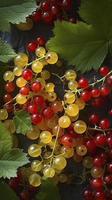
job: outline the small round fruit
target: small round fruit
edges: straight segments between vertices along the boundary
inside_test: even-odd
[[[91,170],[91,176],[94,178],[99,178],[103,176],[104,172],[103,168],[101,168],[93,167]]]
[[[46,92],[50,93],[49,92],[51,93],[54,92],[55,85],[52,83],[47,83],[45,87]]]
[[[19,53],[14,60],[15,65],[18,67],[22,67],[22,68],[26,66],[27,66],[28,62],[28,56],[24,53]]]
[[[51,76],[49,71],[48,70],[44,70],[41,72],[41,76],[44,80],[48,80],[50,77]]]
[[[38,61],[35,61],[32,65],[32,71],[36,73],[37,74],[42,72],[43,66],[42,62]]]
[[[62,170],[66,167],[67,163],[66,159],[62,156],[58,156],[54,158],[53,163],[53,167],[57,170]]]
[[[53,167],[48,167],[50,166],[46,167],[43,171],[43,175],[47,178],[53,178],[55,175],[55,171]]]
[[[41,155],[41,147],[40,146],[36,144],[31,144],[33,145],[29,146],[28,150],[28,154],[32,157],[37,157]]]
[[[20,88],[24,87],[27,83],[27,81],[22,77],[20,77],[16,79],[16,85]]]
[[[84,109],[86,105],[84,101],[80,98],[77,98],[75,102],[78,106],[79,108],[79,110],[83,110]]]
[[[67,81],[74,81],[76,79],[77,75],[75,71],[73,70],[68,70],[67,72],[66,70],[65,77]]]
[[[70,104],[74,103],[75,99],[75,94],[70,92],[66,93],[65,92],[64,99],[65,103]]]
[[[76,149],[76,153],[80,156],[85,156],[87,153],[87,149],[85,145],[79,145],[81,146],[77,146]]]
[[[68,128],[70,126],[71,122],[70,118],[68,116],[64,115],[65,116],[60,117],[58,122],[60,127],[63,128]]]
[[[17,103],[22,105],[26,103],[27,101],[27,100],[26,96],[22,95],[23,94],[18,94],[16,97],[16,101]]]
[[[28,131],[26,135],[28,139],[33,140],[35,140],[39,138],[40,132],[39,128],[36,126],[34,127],[33,128],[33,129],[29,131]]]
[[[61,152],[65,158],[69,158],[73,157],[74,153],[74,149],[73,148],[63,147],[65,146],[61,147]]]
[[[32,80],[33,74],[32,70],[28,69],[25,69],[22,74],[22,77],[27,81],[28,81]]]
[[[46,53],[46,51],[44,47],[40,47],[36,49],[35,53],[37,57],[44,57]]]
[[[37,172],[41,171],[41,170],[43,166],[42,165],[42,161],[36,160],[35,160],[31,163],[31,167],[32,171]]]
[[[51,142],[52,140],[52,136],[51,132],[47,131],[42,131],[40,135],[40,139],[42,143],[47,144]]]
[[[31,175],[30,174],[29,181],[30,185],[32,185],[34,187],[39,187],[41,184],[41,176],[35,173]]]
[[[0,109],[0,120],[6,120],[8,117],[8,113],[6,109]]]
[[[74,90],[76,90],[79,86],[77,81],[69,81],[68,84],[68,88],[73,91]]]
[[[89,156],[86,156],[83,160],[83,166],[88,169],[91,169],[93,165],[93,158]]]
[[[22,75],[23,69],[19,67],[14,67],[13,72],[14,75],[18,77]]]
[[[78,115],[79,113],[79,108],[77,104],[71,104],[67,106],[66,110],[66,114],[71,117],[74,117]]]
[[[58,60],[58,56],[57,53],[53,52],[49,52],[47,53],[45,58],[49,65],[50,64],[56,64]]]
[[[74,125],[74,130],[77,134],[81,134],[85,133],[86,129],[87,131],[87,126],[85,122],[81,120],[79,120],[75,122]]]
[[[14,73],[11,71],[6,71],[4,75],[3,76],[3,77],[5,81],[9,81],[10,82],[14,80]]]

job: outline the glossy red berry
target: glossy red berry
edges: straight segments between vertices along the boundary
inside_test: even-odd
[[[107,137],[106,136],[102,134],[98,134],[95,138],[95,142],[96,146],[103,146],[107,144]]]
[[[5,86],[5,90],[9,93],[15,92],[14,91],[16,87],[14,82],[8,82]]]
[[[91,96],[94,98],[96,98],[100,96],[100,90],[97,88],[93,88],[91,91]]]
[[[100,191],[99,191],[95,193],[95,200],[106,200],[106,196],[104,192]]]
[[[96,98],[92,100],[92,106],[96,108],[100,108],[104,106],[105,102],[105,99],[102,97],[98,97],[100,98]]]
[[[41,9],[44,11],[49,11],[50,9],[50,2],[49,1],[45,1],[41,3]]]
[[[35,42],[31,42],[27,44],[27,50],[30,52],[35,52],[35,51],[37,47],[37,43]]]
[[[68,10],[70,10],[72,7],[72,0],[63,0],[62,3],[62,5],[63,9]]]
[[[43,114],[46,119],[48,119],[52,118],[54,114],[53,110],[49,107],[45,108],[47,109],[44,109]]]
[[[28,107],[28,112],[32,114],[36,114],[38,112],[38,108],[36,104],[30,104]]]
[[[112,163],[111,163],[107,165],[107,171],[112,174]]]
[[[91,92],[87,90],[86,90],[81,93],[81,97],[83,101],[88,102],[91,98]]]
[[[96,145],[94,141],[95,140],[90,139],[88,140],[87,140],[85,144],[89,153],[92,153],[96,151]]]
[[[107,139],[107,143],[110,148],[112,148],[112,136],[108,136]]]
[[[31,89],[27,86],[25,86],[21,88],[19,92],[23,95],[27,96],[29,94],[30,90]]]
[[[96,167],[102,167],[105,163],[105,159],[101,158],[101,156],[96,156],[93,160],[93,165]]]
[[[106,129],[110,128],[110,120],[107,118],[103,119],[102,119],[99,124],[99,125],[102,129]]]
[[[111,185],[112,183],[112,175],[106,175],[104,179],[104,180],[107,185]]]
[[[106,76],[109,72],[110,71],[108,66],[104,66],[100,68],[99,72],[101,76]]]
[[[40,124],[43,118],[41,114],[33,114],[31,117],[32,123],[35,125],[39,124],[39,122]]]
[[[50,24],[53,22],[53,16],[51,12],[47,11],[48,12],[44,12],[42,15],[42,18],[45,23]]]
[[[8,102],[12,100],[13,99],[12,95],[7,93],[7,94],[4,95],[4,102]]]
[[[93,194],[91,190],[87,189],[85,190],[83,195],[85,200],[93,200]]]
[[[37,44],[40,46],[44,46],[46,42],[45,38],[41,36],[42,37],[38,37],[36,40]]]
[[[112,86],[112,75],[111,75],[107,77],[106,82],[109,86]]]
[[[108,96],[110,93],[110,88],[106,86],[102,86],[100,89],[102,97],[103,96]]]
[[[91,114],[89,117],[89,120],[91,124],[95,125],[98,124],[99,120],[100,120],[99,115],[94,113],[95,114]]]
[[[66,147],[72,148],[74,145],[74,139],[72,135],[73,134],[63,134],[65,135],[61,136],[60,141],[60,143]]]
[[[87,88],[89,85],[89,83],[87,79],[85,78],[81,78],[78,83],[80,88]]]
[[[96,179],[92,179],[91,181],[91,185],[92,189],[96,189],[97,190],[102,189],[104,182],[103,184],[103,179],[102,178],[98,178]]]
[[[31,87],[32,91],[36,93],[40,92],[42,90],[42,86],[40,82],[38,81],[37,81],[33,83]]]
[[[41,19],[42,15],[41,10],[39,10],[34,12],[33,11],[32,17],[33,21],[37,23],[41,21]]]
[[[33,75],[33,74],[32,70],[28,69],[27,69],[23,71],[22,76],[24,79],[28,81],[32,79]]]
[[[45,101],[43,96],[36,96],[34,99],[34,103],[38,106],[42,107],[42,109],[45,105]]]

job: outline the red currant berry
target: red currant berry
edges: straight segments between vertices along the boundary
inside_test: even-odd
[[[41,21],[41,19],[42,15],[41,10],[39,10],[34,12],[33,11],[32,17],[33,21],[37,23]]]
[[[95,200],[106,200],[106,197],[104,192],[100,191],[96,192],[95,196]]]
[[[108,66],[104,66],[100,68],[99,72],[101,76],[106,76],[109,72],[110,71]]]
[[[109,86],[112,86],[112,75],[111,75],[107,77],[106,81]]]
[[[29,94],[30,90],[31,89],[27,86],[25,86],[21,88],[19,92],[23,95],[27,96]]]
[[[85,200],[93,200],[93,195],[92,191],[88,189],[89,190],[85,190],[83,195]]]
[[[45,107],[45,101],[43,97],[44,96],[36,96],[34,99],[34,103],[38,106],[43,107],[41,108]]]
[[[43,21],[48,24],[51,24],[53,21],[53,16],[51,12],[44,12],[42,15]]]
[[[96,151],[96,145],[94,141],[95,140],[90,139],[86,141],[86,145],[85,143],[87,149],[89,153],[92,153]]]
[[[71,9],[72,7],[72,0],[63,0],[62,3],[62,5],[63,9],[67,10],[67,11]]]
[[[61,135],[60,142],[60,143],[66,147],[72,148],[74,145],[74,140],[72,139],[74,139],[72,135],[73,134],[66,134],[62,136]]]
[[[28,112],[32,114],[36,114],[38,111],[37,105],[35,104],[30,104],[28,107]]]
[[[110,90],[107,86],[103,86],[102,88],[101,86],[100,92],[101,90],[101,95],[104,96],[108,96],[110,94]]]
[[[105,176],[104,180],[107,185],[111,185],[112,183],[112,175],[108,175],[106,176]]]
[[[80,88],[87,88],[89,85],[89,83],[87,79],[85,78],[81,78],[78,83]]]
[[[41,7],[43,11],[49,11],[50,10],[50,6],[49,1],[45,1],[41,3]]]
[[[112,136],[108,136],[110,137],[107,137],[107,142],[109,147],[112,148]]]
[[[44,46],[46,42],[45,38],[41,36],[42,37],[38,37],[36,40],[38,45],[40,46]]]
[[[40,124],[43,118],[41,114],[33,114],[31,117],[32,123],[35,125],[39,124],[39,122]]]
[[[88,102],[91,98],[91,92],[87,90],[86,90],[81,93],[81,97],[83,101]]]
[[[54,115],[54,114],[53,110],[49,107],[48,106],[45,110],[44,108],[43,114],[46,119],[49,119],[53,117]]]
[[[100,90],[96,88],[94,88],[91,90],[91,94],[93,98],[96,98],[100,96]]]
[[[27,49],[30,53],[31,52],[35,52],[35,51],[37,47],[37,46],[36,42],[30,42],[29,44],[28,42]]]
[[[98,124],[98,123],[100,119],[98,114],[93,114],[91,115],[90,115],[89,119],[90,123],[94,125]]]
[[[36,93],[40,92],[42,90],[42,86],[40,82],[38,81],[37,81],[33,83],[31,87],[32,91]]]
[[[105,99],[100,97],[98,98],[96,98],[92,100],[92,106],[96,108],[100,108],[104,106],[105,102]]]
[[[107,140],[106,136],[102,134],[98,134],[95,138],[95,142],[96,146],[102,146],[106,145],[107,141]]]
[[[103,182],[102,178],[99,178],[91,180],[91,187],[94,189],[98,190],[102,189],[104,183]]]
[[[4,95],[4,102],[8,102],[12,100],[13,99],[12,95],[7,93],[7,94]]]
[[[20,179],[17,177],[13,178],[12,177],[9,181],[9,186],[14,190],[18,190],[18,187],[20,183]]]
[[[93,161],[93,165],[96,167],[101,167],[105,164],[105,160],[103,159],[99,156],[98,156],[94,158]]]
[[[27,69],[23,71],[22,76],[24,79],[28,81],[32,79],[33,75],[33,74],[32,70],[28,69]]]
[[[106,129],[110,128],[110,120],[106,118],[101,120],[99,125],[102,129]]]
[[[112,163],[111,163],[107,165],[107,171],[112,174]]]
[[[109,113],[110,116],[112,116],[112,108],[111,108],[108,113]]]
[[[5,86],[5,90],[9,93],[15,92],[14,91],[16,87],[14,83],[12,82],[8,82]]]

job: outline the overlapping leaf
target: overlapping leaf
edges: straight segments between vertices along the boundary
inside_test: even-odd
[[[0,0],[0,30],[5,31],[9,31],[10,27],[10,23],[17,24],[21,22],[25,22],[27,16],[29,16],[36,8],[36,1],[34,0],[9,0],[11,1],[3,0],[5,1]]]
[[[10,150],[1,156],[0,161],[0,179],[1,177],[5,178],[9,178],[10,179],[11,177],[15,177],[17,173],[17,169],[22,166],[28,163],[29,162],[27,157],[25,153],[23,153],[23,151],[19,149],[13,149],[11,150]]]
[[[7,130],[2,122],[0,122],[0,159],[2,155],[5,155],[3,154],[11,150],[12,146],[12,138],[8,130]]]
[[[4,62],[5,63],[6,63],[11,59],[16,56],[16,54],[12,48],[9,44],[0,39],[0,61]]]
[[[112,7],[112,0],[98,0],[100,1],[94,0],[82,0],[82,5],[80,10],[80,14],[82,18],[88,24],[84,23],[73,24],[66,22],[58,22],[55,24],[54,33],[54,38],[51,38],[47,45],[50,50],[55,51],[60,54],[62,58],[63,58],[69,62],[69,64],[76,65],[76,69],[82,71],[80,72],[85,72],[90,70],[93,69],[98,69],[101,65],[106,57],[109,51],[111,52],[112,46],[112,11],[111,13]]]
[[[16,112],[14,118],[14,120],[16,128],[16,133],[25,135],[30,129],[31,131],[31,127],[32,128],[30,115],[26,112],[21,110],[21,111]]]
[[[1,182],[0,185],[0,198],[4,200],[19,200],[19,197],[17,197],[15,192],[13,191],[15,190],[13,190],[8,186],[9,185],[3,182]]]

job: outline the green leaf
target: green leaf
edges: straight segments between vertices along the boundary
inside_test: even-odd
[[[101,34],[104,34],[108,39],[109,33],[110,35],[110,31],[112,28],[112,0],[82,0],[81,2],[80,13],[79,11],[81,18],[82,16],[82,19],[86,21],[88,23],[94,25],[97,29],[98,30],[99,30]]]
[[[18,196],[17,198],[15,191],[14,193],[14,190],[13,190],[8,186],[9,185],[3,182],[1,182],[0,185],[0,198],[4,200],[19,200]]]
[[[29,162],[27,157],[26,155],[28,154],[23,153],[21,149],[14,149],[10,150],[6,153],[1,156],[0,163],[0,179],[1,177],[5,178],[9,178],[10,179],[11,177],[15,177],[17,172],[17,169],[22,166],[28,163]]]
[[[6,128],[2,122],[0,122],[0,159],[2,155],[8,151],[10,151],[12,147],[12,138],[9,132]]]
[[[70,65],[76,65],[76,69],[81,71],[82,72],[88,71],[92,69],[98,69],[101,65],[105,58],[108,52],[108,46],[109,44],[107,39],[95,29],[91,26],[81,22],[75,25],[64,21],[65,22],[58,22],[55,24],[54,33],[55,37],[51,38],[47,45],[48,47],[51,51],[55,51],[63,58],[68,61]]]
[[[46,179],[48,180],[44,181],[42,182],[44,183],[42,183],[40,191],[37,195],[35,200],[61,200],[60,195],[58,189],[58,188],[55,183],[51,180]]]
[[[26,17],[27,17],[35,10],[37,6],[36,5],[36,1],[34,0],[12,0],[8,1],[6,0],[2,1],[2,0],[0,2],[0,30],[5,31],[9,31],[10,27],[10,23],[17,24],[21,22],[25,22],[26,21]]]
[[[0,61],[4,62],[5,63],[6,63],[11,59],[16,56],[16,54],[12,48],[9,44],[0,39]]]
[[[21,134],[25,135],[28,131],[32,129],[31,119],[29,114],[27,112],[20,110],[22,111],[15,112],[14,120],[16,128],[16,132],[19,134]]]

